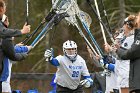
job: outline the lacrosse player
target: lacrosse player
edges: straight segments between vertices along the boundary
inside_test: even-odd
[[[114,66],[114,70],[116,77],[115,76],[116,80],[116,84],[114,88],[114,92],[115,91],[114,93],[128,93],[130,91],[128,90],[129,84],[129,60],[121,60],[119,57],[118,59],[117,57],[116,62]],[[135,18],[137,18],[133,15],[131,15],[127,17],[124,22],[123,29],[122,27],[123,31],[116,37],[116,41],[119,42],[115,44],[115,46],[114,50],[118,49],[117,48],[117,46],[121,47],[127,50],[128,49],[130,48],[134,40],[133,29],[133,28],[135,24]],[[117,90],[119,89],[122,91]],[[112,50],[114,49],[109,49]]]
[[[116,67],[117,77],[117,85],[120,86],[121,92],[122,93],[128,93],[129,91],[129,72],[130,60],[122,60],[118,59]],[[121,41],[121,47],[127,50],[127,49],[131,48],[132,43],[133,45],[134,39],[134,32],[133,28],[134,30],[135,20],[136,19],[135,15],[131,15],[129,16],[124,20],[124,24],[122,28],[125,30],[121,33],[124,33],[122,34],[123,36],[121,37],[120,35],[120,38],[124,38],[126,39],[121,39],[124,41]],[[118,37],[119,39],[119,36]]]
[[[140,24],[139,26],[140,22],[140,15],[139,13],[137,17],[136,15],[134,20],[133,18],[134,24],[135,25],[130,25],[130,29],[132,27],[134,27],[134,41],[131,47],[132,48],[126,49],[122,49],[124,48],[120,47],[117,49],[117,53],[120,58],[126,60],[130,60],[130,64],[129,79],[129,89],[130,93],[140,93],[140,86],[139,79],[140,81],[139,69],[139,65],[140,67],[139,62],[140,59],[139,54],[139,49],[140,51],[139,46],[140,48],[139,44],[140,46],[139,42],[140,38],[139,39]],[[131,23],[131,21],[126,24],[127,25],[129,26],[129,23]]]
[[[86,88],[90,87],[93,83],[93,80],[91,78],[86,65],[85,61],[81,56],[77,54],[77,45],[74,41],[68,40],[67,41],[63,43],[63,49],[64,55],[60,55],[55,58],[53,58],[53,56],[52,51],[47,49],[45,52],[44,56],[45,56],[47,62],[49,60],[51,64],[57,67],[56,77],[55,80],[57,84],[57,90],[56,88],[57,93],[84,93],[82,86],[85,86]],[[81,81],[81,77],[82,75],[84,79],[82,80]]]

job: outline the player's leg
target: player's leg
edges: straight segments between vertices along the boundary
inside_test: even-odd
[[[57,84],[56,93],[71,93],[70,89],[69,89],[65,87],[63,87]]]
[[[129,93],[129,88],[121,88],[121,93]]]
[[[83,89],[83,86],[79,85],[76,90],[73,91],[73,93],[85,93]]]

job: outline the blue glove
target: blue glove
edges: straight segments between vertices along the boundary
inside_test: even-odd
[[[87,88],[89,88],[92,84],[93,86],[93,80],[90,78],[86,78],[88,79],[85,79],[81,81],[80,80],[80,85],[82,85]]]
[[[115,67],[115,64],[109,63],[111,64],[106,64],[105,67],[106,68],[111,71],[114,71]]]

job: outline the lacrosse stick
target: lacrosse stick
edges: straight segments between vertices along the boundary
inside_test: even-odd
[[[107,13],[105,9],[104,2],[103,4],[103,0],[101,0],[101,3],[103,7],[103,10],[107,24],[110,32],[112,35],[112,31],[108,20]]]
[[[39,42],[40,41],[43,39],[52,27],[60,22],[63,18],[67,16],[67,14],[66,13],[62,13],[60,14],[56,14],[47,24],[43,29],[41,32],[35,39],[32,43],[31,46],[34,48]]]
[[[102,56],[103,53],[97,43],[90,31],[90,30],[86,28],[89,28],[92,21],[89,15],[86,13],[82,11],[81,12],[75,0],[72,0],[72,2],[73,6],[68,10],[70,11],[67,11],[70,16],[70,17],[68,21],[70,21],[70,20],[73,21],[74,21],[74,18],[76,21],[76,17],[73,16],[77,15],[82,23],[82,24],[84,27],[86,31],[89,35],[93,43],[94,44],[97,51],[100,56]],[[75,22],[69,22],[74,25]],[[79,26],[80,25],[77,25],[77,29]],[[66,20],[68,19],[66,18],[65,18]],[[85,20],[87,21],[84,21]]]
[[[94,55],[97,55],[97,52],[94,49],[86,37],[83,33],[77,21],[77,19],[76,19],[76,14],[78,14],[79,12],[75,11],[80,9],[74,8],[74,6],[71,7],[67,12],[69,16],[69,17],[65,17],[65,18],[69,24],[72,24],[73,26],[76,26],[79,31],[80,35],[82,36],[93,53]],[[102,68],[105,69],[103,65],[104,63],[103,62],[99,62]],[[89,28],[90,27],[91,21],[87,23]],[[100,54],[102,58],[102,55]],[[73,3],[73,5],[75,4]],[[99,52],[100,53],[100,52]]]
[[[79,25],[75,16],[72,16],[64,18],[71,24],[77,27],[77,29],[78,29],[81,36],[82,37],[83,37],[85,41],[93,53],[95,55],[99,55],[97,53],[90,43],[86,37],[83,33]],[[103,62],[99,62],[102,68],[104,69]],[[101,57],[102,57],[102,56],[101,55]]]
[[[45,37],[49,30],[50,29],[55,25],[59,23],[61,20],[67,16],[68,17],[67,13],[66,12],[68,11],[72,4],[70,3],[72,2],[65,2],[68,0],[60,0],[62,1],[55,0],[55,3],[54,1],[51,3],[54,3],[52,9],[55,10],[56,13],[53,17],[47,24],[43,29],[41,32],[32,43],[31,46],[34,48],[38,43],[40,41],[44,38],[42,37]]]
[[[114,43],[114,40],[111,33],[109,32],[106,26],[101,19],[101,17],[99,17],[95,9],[94,10],[94,6],[92,5],[90,0],[87,0],[88,3],[92,9],[95,14],[97,18],[100,23],[101,25],[102,23],[102,25],[107,32],[112,42]]]
[[[94,45],[95,45],[95,47],[98,53],[101,56],[103,55],[103,53],[100,47],[99,46],[96,41],[92,34],[91,34],[91,31],[90,31],[90,25],[92,21],[91,17],[86,12],[81,11],[80,8],[79,11],[78,11],[79,13],[77,14],[78,18],[79,18],[84,28],[85,28],[86,31],[89,35]],[[78,8],[78,5],[76,4],[77,8]],[[77,9],[78,10],[78,9]]]
[[[77,29],[78,29],[81,36],[82,37],[83,37],[85,41],[95,55],[97,55],[97,53],[88,40],[82,31],[82,30],[79,25],[75,16],[70,16],[68,19],[66,16],[66,20],[71,24],[77,27]]]
[[[58,14],[63,13],[66,11],[68,10],[66,9],[70,9],[68,8],[72,6],[71,5],[70,2],[65,2],[67,1],[63,0],[61,2],[59,1],[58,3],[58,0],[52,0],[52,4],[53,6],[50,11],[48,15],[44,18],[43,19],[36,29],[34,30],[35,31],[30,34],[27,34],[25,39],[20,43],[25,44],[27,44],[33,36],[37,33],[41,26],[42,27],[45,23],[47,20],[48,22],[55,16],[53,15],[60,13]],[[26,9],[27,13],[26,21],[27,19],[29,14],[28,9],[28,0],[26,2],[26,7],[27,5]],[[66,7],[62,7],[64,6],[64,4],[70,5],[71,6]]]
[[[26,0],[26,21],[28,25],[30,23],[28,22],[29,20],[28,21],[29,13],[29,0]]]
[[[105,45],[107,42],[104,30],[103,26],[100,22],[100,25],[103,37]],[[100,20],[101,20],[100,13],[98,7],[97,1],[95,0],[94,0],[97,12],[98,15]]]

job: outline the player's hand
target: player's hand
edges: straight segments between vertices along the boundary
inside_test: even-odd
[[[30,30],[31,26],[29,25],[26,24],[28,23],[25,23],[22,30],[21,31],[22,34],[26,34],[30,32]]]
[[[105,43],[104,45],[104,49],[108,54],[112,49],[112,47],[107,43]]]
[[[28,48],[28,52],[29,51],[34,47],[30,46],[25,46]]]
[[[92,84],[93,86],[93,80],[90,78],[86,78],[88,79],[85,79],[81,81],[80,80],[80,85],[82,85],[87,88],[89,88]]]
[[[44,56],[46,59],[46,61],[52,60],[53,56],[53,52],[52,49],[47,49],[44,54]]]

